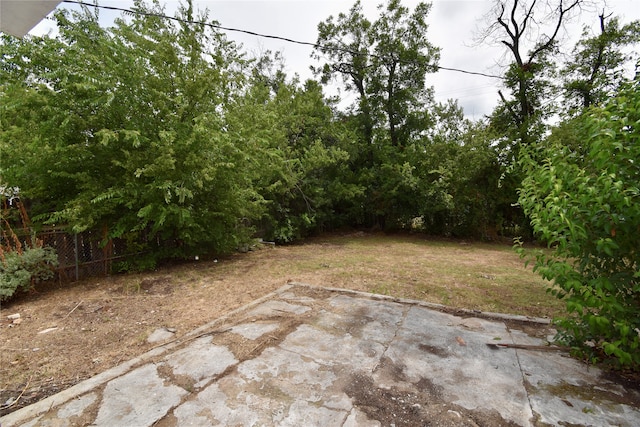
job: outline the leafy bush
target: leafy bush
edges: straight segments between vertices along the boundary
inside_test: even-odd
[[[550,252],[540,252],[536,257],[535,268],[543,277],[554,282],[549,291],[565,301],[569,315],[557,322],[562,329],[561,336],[579,354],[593,361],[607,360],[619,367],[640,368],[640,250],[638,237],[640,232],[640,80],[636,79],[605,106],[591,111],[575,121],[576,133],[582,139],[581,144],[561,143],[555,138],[550,138],[546,145],[523,151],[520,161],[527,176],[522,185],[519,201],[530,218],[535,232],[554,249]]]
[[[0,300],[10,299],[18,290],[28,290],[33,289],[33,284],[53,278],[54,273],[52,267],[58,266],[57,256],[54,249],[49,247],[28,247],[18,251],[2,252],[0,262]]]

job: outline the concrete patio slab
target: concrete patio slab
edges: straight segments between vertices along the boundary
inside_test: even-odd
[[[1,426],[230,426],[407,426],[428,425],[451,426],[536,426],[551,425],[618,426],[634,427],[640,425],[640,391],[626,387],[595,367],[589,367],[560,352],[515,348],[495,348],[494,343],[547,345],[548,325],[534,319],[468,312],[444,312],[443,307],[361,293],[291,283],[276,292],[131,361],[48,398],[0,418]]]

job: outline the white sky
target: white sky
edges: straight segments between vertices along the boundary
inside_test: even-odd
[[[218,21],[223,26],[314,43],[317,39],[317,24],[332,15],[336,16],[341,12],[347,13],[354,1],[318,0],[194,0],[195,8],[209,9],[209,17]],[[440,66],[494,74],[501,74],[499,66],[504,48],[474,44],[474,35],[486,25],[481,19],[491,8],[492,0],[432,0],[433,6],[428,18],[429,30],[426,36],[432,44],[441,48]],[[499,80],[443,70],[427,76],[427,83],[434,86],[437,100],[442,102],[450,98],[458,99],[468,117],[474,119],[490,114],[498,100]],[[319,64],[310,58],[311,47],[251,36],[229,31],[228,38],[242,43],[246,52],[258,52],[266,50],[283,51],[288,74],[298,73],[302,80],[312,77],[309,66]],[[620,17],[623,24],[640,19],[640,7],[637,0],[607,0],[606,10]],[[583,25],[597,25],[600,8],[581,14],[580,21],[568,27],[569,37],[574,41],[580,37]],[[362,0],[364,12],[371,21],[379,16],[376,6],[384,0]],[[133,5],[133,0],[100,0],[99,4],[128,8]],[[32,30],[30,34],[41,34],[50,31],[53,22],[46,19]],[[107,26],[111,25],[115,13],[102,10],[101,14]],[[168,15],[172,15],[179,1],[165,0]],[[403,4],[412,10],[418,2],[414,0],[403,0]],[[58,8],[76,8],[73,4],[61,3]],[[574,46],[572,41],[566,46]]]

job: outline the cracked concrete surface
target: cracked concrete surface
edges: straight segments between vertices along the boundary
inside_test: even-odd
[[[545,425],[640,426],[640,393],[608,379],[597,368],[585,366],[561,353],[508,348],[492,348],[488,343],[546,344],[544,339],[529,335],[508,322],[508,317],[486,318],[452,315],[417,302],[393,300],[373,295],[291,284],[203,328],[58,394],[1,418],[1,426],[229,426],[383,426],[387,425],[496,426],[540,426]]]

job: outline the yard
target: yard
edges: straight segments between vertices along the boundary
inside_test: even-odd
[[[563,312],[563,304],[546,292],[546,283],[528,268],[508,244],[493,244],[448,240],[431,240],[420,236],[355,233],[323,236],[290,246],[257,245],[250,252],[219,259],[200,259],[142,274],[115,275],[63,285],[51,284],[34,294],[22,296],[2,307],[2,341],[0,355],[0,415],[34,402],[145,352],[157,344],[146,342],[151,333],[162,326],[175,332],[176,338],[292,281],[315,285],[356,290],[437,303],[456,308],[544,317],[552,317]],[[12,323],[6,316],[20,314],[20,322]]]

